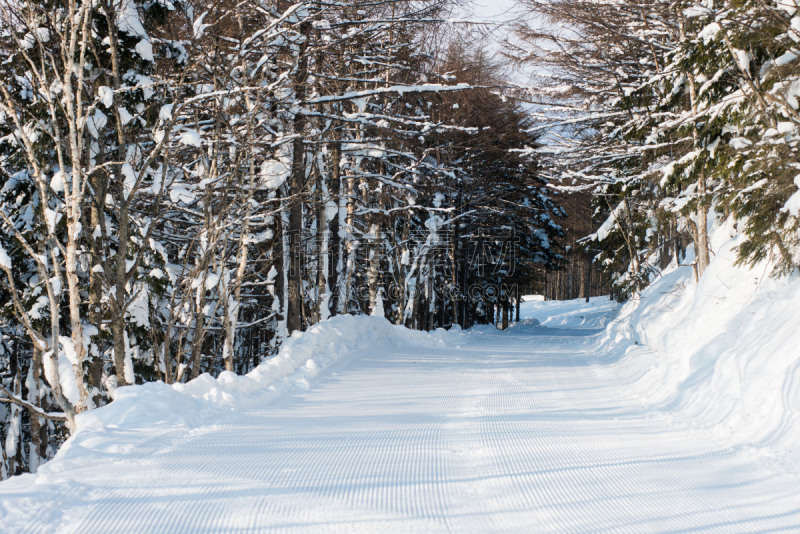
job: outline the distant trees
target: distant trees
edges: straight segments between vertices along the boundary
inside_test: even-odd
[[[458,297],[453,303],[453,321],[465,327],[477,322],[497,322],[507,327],[511,311],[521,296],[515,289],[532,277],[535,268],[554,268],[562,257],[555,245],[555,238],[562,235],[562,229],[555,219],[564,213],[550,198],[546,182],[539,173],[536,161],[528,155],[537,142],[536,136],[525,132],[533,124],[530,118],[516,102],[508,100],[502,93],[499,69],[483,51],[472,49],[461,41],[450,45],[442,66],[454,75],[456,81],[467,83],[480,89],[445,96],[439,114],[449,123],[463,126],[474,131],[448,131],[434,137],[430,141],[440,155],[444,154],[454,162],[455,179],[446,198],[455,208],[458,222],[453,229],[453,255],[455,267],[451,283]],[[482,301],[469,298],[470,287],[497,287],[497,293]]]
[[[441,0],[356,0],[345,3],[283,0],[228,2],[114,0],[99,3],[21,2],[1,6],[0,176],[0,438],[4,442],[0,478],[37,468],[74,427],[75,414],[110,402],[119,386],[154,380],[183,383],[205,372],[246,372],[274,352],[287,335],[339,313],[373,313],[416,329],[507,320],[517,295],[509,288],[535,266],[558,261],[550,240],[560,232],[544,183],[527,149],[536,140],[520,130],[529,127],[525,113],[495,90],[498,75],[484,55],[462,46],[439,52],[428,48],[452,2]]]

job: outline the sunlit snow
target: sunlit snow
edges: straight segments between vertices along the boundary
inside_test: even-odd
[[[522,305],[523,320],[504,332],[489,327],[428,333],[405,330],[377,317],[338,316],[290,339],[277,355],[244,377],[225,372],[217,379],[205,375],[185,385],[149,384],[118,389],[112,405],[80,415],[78,432],[37,475],[25,475],[0,483],[0,523],[7,532],[221,532],[274,530],[300,532],[514,532],[723,530],[734,532],[800,529],[800,494],[798,402],[800,387],[797,358],[800,280],[763,278],[763,265],[750,270],[734,266],[736,239],[724,225],[713,235],[714,261],[698,285],[689,267],[672,268],[623,308],[604,297],[583,301],[551,302],[528,298]]]

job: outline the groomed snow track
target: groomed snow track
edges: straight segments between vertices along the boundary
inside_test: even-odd
[[[367,350],[328,368],[308,390],[291,390],[262,409],[241,410],[189,431],[176,429],[109,455],[54,463],[43,473],[0,484],[0,531],[93,533],[418,532],[533,532],[800,531],[800,488],[797,474],[785,474],[745,448],[732,447],[665,410],[652,408],[639,384],[649,368],[641,363],[648,349],[620,347],[601,332],[612,306],[595,303],[592,310],[576,307],[585,324],[559,328],[522,323],[505,332],[485,330],[454,335],[448,347]]]

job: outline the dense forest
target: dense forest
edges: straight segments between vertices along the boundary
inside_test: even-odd
[[[517,37],[509,42],[508,52],[519,61],[535,65],[538,81],[520,90],[534,107],[537,125],[529,132],[547,136],[539,155],[543,176],[567,195],[590,194],[592,231],[577,239],[577,246],[598,266],[620,300],[634,295],[671,263],[691,264],[700,278],[714,253],[707,231],[714,220],[735,222],[744,239],[739,249],[739,262],[751,264],[767,257],[775,258],[776,276],[796,271],[800,258],[800,188],[798,146],[800,75],[800,18],[795,0],[610,1],[521,0],[532,16],[517,26]],[[585,208],[574,212],[585,218]]]
[[[246,0],[242,2],[195,0],[22,1],[0,7],[0,132],[0,438],[3,443],[0,479],[39,467],[75,427],[75,415],[109,403],[120,386],[151,381],[185,382],[205,373],[245,373],[276,352],[286,337],[337,314],[374,314],[416,330],[493,323],[506,328],[523,293],[536,292],[555,299],[611,292],[620,300],[633,296],[671,262],[693,264],[700,278],[713,252],[707,229],[714,218],[735,220],[746,237],[739,254],[745,263],[775,254],[780,275],[797,269],[800,205],[797,150],[800,20],[793,0],[728,1],[520,0],[521,17],[502,54],[535,74],[532,84],[510,83],[499,61],[474,36],[487,28],[451,20],[459,2],[448,0]]]
[[[0,297],[2,318],[0,431],[4,442],[1,478],[38,467],[74,427],[76,414],[110,402],[117,387],[149,381],[184,382],[206,373],[247,372],[271,355],[289,335],[338,313],[371,313],[418,330],[508,321],[520,296],[514,285],[530,276],[536,266],[558,264],[559,208],[550,198],[526,147],[536,145],[530,120],[517,103],[500,95],[497,67],[484,51],[468,45],[444,20],[453,4],[443,1],[264,2],[57,2],[26,2],[3,8],[0,194]]]

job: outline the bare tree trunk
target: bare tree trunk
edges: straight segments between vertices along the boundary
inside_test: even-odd
[[[303,305],[302,284],[302,246],[303,206],[302,195],[305,183],[306,163],[304,140],[307,120],[303,113],[296,113],[293,122],[294,135],[290,183],[290,199],[288,232],[290,237],[290,267],[288,275],[288,307],[286,311],[287,329],[289,334],[302,328]],[[302,102],[306,98],[309,63],[307,52],[311,26],[309,22],[303,22],[300,27],[301,39],[298,50],[298,64],[294,80],[294,88],[297,101]]]
[[[223,328],[225,335],[223,347],[223,360],[227,371],[235,372],[234,361],[235,340],[241,299],[241,289],[248,262],[248,238],[250,219],[252,212],[251,208],[255,186],[255,170],[251,155],[251,160],[249,172],[249,188],[244,202],[246,206],[242,227],[240,231],[239,250],[239,260],[233,283],[233,296],[225,295],[228,301],[223,320]]]
[[[380,225],[376,222],[370,225],[370,233],[372,234],[371,243],[369,254],[369,262],[367,280],[368,278],[369,302],[369,310],[371,314],[376,309],[379,290],[379,274],[380,256],[379,252],[380,240]]]
[[[195,295],[193,311],[194,326],[190,362],[191,368],[190,379],[196,378],[200,373],[201,360],[206,328],[205,319],[206,295],[207,291],[206,284],[208,277],[208,271],[217,241],[217,231],[215,224],[214,216],[211,212],[211,190],[210,186],[206,188],[205,219],[203,233],[205,237],[205,242],[201,241],[199,249],[200,258],[194,274],[199,278],[193,283],[192,287],[195,291]],[[210,174],[216,174],[216,166],[209,171]]]
[[[358,245],[352,236],[353,227],[355,219],[355,198],[357,190],[356,183],[356,177],[349,175],[345,177],[347,184],[347,213],[345,218],[348,238],[343,248],[343,253],[347,252],[347,258],[345,264],[345,270],[341,277],[341,286],[339,308],[340,313],[347,313],[351,297],[352,285],[352,281],[356,267],[355,263],[358,250]]]
[[[625,237],[631,259],[631,267],[632,275],[636,281],[636,290],[641,289],[641,283],[640,276],[641,270],[638,253],[638,245],[635,234],[633,231],[633,216],[630,208],[630,204],[627,197],[623,201],[625,224],[624,228],[620,225]]]
[[[339,286],[339,277],[342,270],[342,256],[340,232],[340,220],[343,210],[341,188],[341,146],[335,139],[331,146],[330,177],[329,195],[330,201],[336,205],[337,209],[336,214],[328,223],[328,246],[329,250],[328,289],[332,294],[328,306],[329,312],[334,314],[338,311],[340,295]]]
[[[591,292],[591,281],[592,259],[591,255],[587,253],[584,265],[584,274],[585,300],[588,304],[590,302]]]
[[[7,456],[8,476],[13,476],[23,471],[22,470],[19,454],[22,437],[22,406],[13,402],[10,407],[10,414],[7,421],[12,428],[16,428],[16,437],[12,434],[6,437],[6,442],[2,444],[4,447],[3,453]],[[21,396],[21,383],[20,370],[17,364],[17,368],[15,373],[12,387],[14,395],[19,399]]]
[[[705,170],[701,170],[698,180],[698,191],[700,196],[696,212],[697,221],[695,223],[694,229],[697,277],[701,277],[709,262],[709,246],[707,225],[708,209],[706,202],[707,188]],[[695,117],[698,112],[697,82],[694,74],[691,70],[686,72],[689,83],[690,104],[692,113]],[[693,121],[692,133],[694,149],[702,148],[699,137],[697,122]],[[685,20],[683,13],[680,9],[678,14],[680,22],[679,28],[681,41],[686,41]]]
[[[118,194],[120,212],[118,233],[119,238],[114,275],[115,275],[115,293],[112,300],[113,306],[113,311],[111,319],[111,325],[113,340],[114,359],[118,386],[124,386],[132,383],[134,377],[128,375],[125,366],[126,349],[124,340],[125,326],[125,305],[127,289],[126,285],[126,261],[129,236],[129,225],[127,210],[127,201]]]
[[[330,296],[331,287],[329,283],[330,260],[329,247],[330,237],[328,229],[329,225],[327,206],[332,196],[326,188],[322,174],[324,166],[320,164],[315,187],[316,237],[315,241],[317,250],[316,267],[317,301],[314,307],[314,322],[328,319],[330,315]],[[337,213],[330,219],[338,219],[338,209]]]
[[[191,365],[191,371],[190,378],[193,379],[199,377],[203,345],[204,341],[205,321],[205,315],[204,310],[206,297],[205,284],[207,267],[203,272],[200,284],[196,290],[194,313],[194,337],[192,342]]]
[[[31,440],[29,452],[29,466],[32,473],[37,471],[39,465],[46,459],[47,437],[48,433],[46,424],[42,425],[42,420],[34,412],[29,412],[30,424],[30,432]],[[28,372],[30,375],[28,383],[28,401],[35,406],[40,406],[39,390],[41,377],[42,357],[42,352],[34,347],[33,352],[33,356],[30,368]]]
[[[708,209],[701,201],[697,211],[697,240],[696,244],[697,252],[697,262],[698,276],[701,276],[708,266],[710,262],[708,231]],[[705,180],[703,177],[701,191],[705,191]]]

